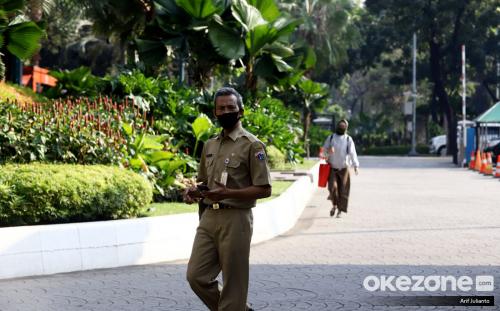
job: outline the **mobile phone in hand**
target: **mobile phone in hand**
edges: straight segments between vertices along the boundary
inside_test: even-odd
[[[192,197],[203,198],[204,196],[202,192],[204,191],[208,191],[209,190],[208,186],[201,184],[196,186],[196,190],[190,191],[189,194]]]
[[[201,184],[199,185],[197,185],[197,187],[198,191],[202,192],[203,191],[209,191],[209,187],[207,185]]]

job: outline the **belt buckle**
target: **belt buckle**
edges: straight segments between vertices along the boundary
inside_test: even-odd
[[[220,209],[219,208],[219,203],[214,203],[213,205],[213,209],[216,210]]]

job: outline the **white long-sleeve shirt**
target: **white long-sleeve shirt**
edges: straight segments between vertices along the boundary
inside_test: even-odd
[[[359,167],[359,162],[358,160],[354,142],[350,136],[346,134],[340,135],[334,133],[328,136],[325,141],[323,146],[325,155],[328,161],[333,168],[338,169],[342,169],[350,166]],[[334,149],[334,153],[330,152],[332,145]]]

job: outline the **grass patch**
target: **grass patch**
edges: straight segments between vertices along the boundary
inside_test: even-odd
[[[34,102],[40,102],[45,103],[49,101],[48,99],[41,95],[34,92],[30,88],[14,84],[4,82],[0,82],[0,101],[4,102],[8,100],[9,101],[13,102],[16,100],[21,103],[27,104],[31,104]]]
[[[156,216],[160,216],[184,213],[188,213],[197,212],[198,208],[198,204],[191,204],[191,205],[180,202],[163,202],[161,203],[154,203],[149,206],[147,211],[143,212],[140,216],[147,217]],[[260,202],[265,202],[276,198],[284,192],[294,182],[288,181],[272,181],[272,193],[270,197],[257,201]]]
[[[319,160],[308,159],[304,159],[302,163],[297,163],[295,164],[291,163],[287,163],[281,168],[276,170],[308,170],[312,168],[318,161]]]

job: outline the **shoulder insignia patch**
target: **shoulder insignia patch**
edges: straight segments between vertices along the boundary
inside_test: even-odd
[[[256,158],[261,161],[265,160],[266,156],[265,157],[265,152],[261,150],[261,151],[256,152],[255,155]]]

